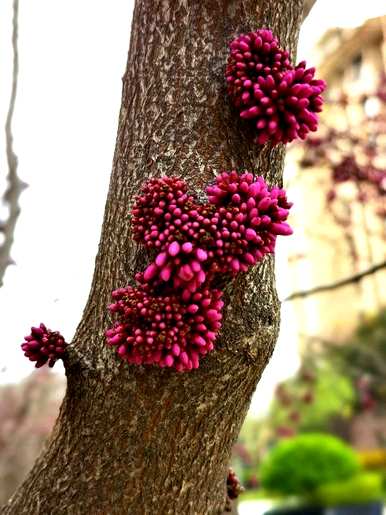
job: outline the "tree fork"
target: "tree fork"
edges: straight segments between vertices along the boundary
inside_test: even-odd
[[[147,178],[164,175],[179,175],[187,181],[193,191],[200,191],[222,169],[249,170],[263,176],[270,184],[281,184],[284,147],[258,147],[252,144],[252,137],[226,98],[224,75],[228,42],[238,33],[263,27],[271,28],[282,44],[294,52],[303,10],[303,0],[137,0],[134,11],[131,40],[126,73],[123,78],[123,90],[116,148],[100,243],[90,295],[66,364],[67,390],[56,425],[43,453],[22,485],[3,509],[2,514],[94,514],[180,514],[221,514],[225,504],[226,479],[231,450],[247,411],[253,391],[272,353],[278,332],[279,306],[274,284],[273,258],[266,258],[262,264],[227,288],[224,324],[214,352],[203,359],[198,370],[181,374],[166,369],[130,366],[120,362],[113,351],[105,345],[104,331],[109,324],[107,309],[112,289],[128,284],[135,271],[145,268],[145,256],[131,238],[128,213],[134,196]]]

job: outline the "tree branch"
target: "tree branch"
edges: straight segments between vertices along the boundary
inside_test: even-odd
[[[307,297],[316,294],[337,289],[351,284],[355,284],[360,282],[365,277],[373,274],[382,269],[386,268],[386,261],[383,261],[368,268],[358,273],[341,280],[328,284],[315,287],[308,290],[304,290],[295,292],[290,295],[283,300],[283,302],[295,300],[295,299]]]
[[[303,22],[305,19],[309,14],[311,10],[316,2],[316,0],[305,0],[304,4],[303,15]]]
[[[11,247],[14,239],[14,233],[17,220],[20,212],[19,201],[20,194],[26,186],[19,178],[17,174],[18,163],[18,159],[13,146],[12,124],[16,98],[17,90],[19,66],[18,43],[18,22],[19,0],[14,0],[13,5],[13,16],[12,43],[13,57],[12,84],[10,101],[5,125],[6,147],[6,152],[8,168],[7,185],[3,198],[4,203],[8,206],[9,212],[6,220],[0,223],[0,232],[3,233],[3,242],[0,246],[0,287],[2,286],[5,273],[8,265],[12,263],[10,256]]]

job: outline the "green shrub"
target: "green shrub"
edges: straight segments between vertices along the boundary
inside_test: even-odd
[[[319,486],[315,492],[315,501],[325,506],[335,506],[347,504],[363,504],[381,500],[383,496],[382,482],[382,475],[375,473],[362,473],[347,480],[338,482],[331,483]]]
[[[360,466],[355,452],[347,445],[335,437],[329,435],[309,433],[297,436],[279,443],[269,454],[262,464],[260,471],[260,477],[262,485],[268,492],[284,495],[302,495],[309,494],[321,485],[350,478],[358,473]]]

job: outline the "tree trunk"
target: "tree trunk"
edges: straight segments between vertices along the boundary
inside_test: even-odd
[[[267,257],[261,265],[235,282],[226,292],[225,323],[215,351],[202,361],[198,370],[181,374],[169,369],[126,365],[105,345],[104,331],[111,323],[106,309],[112,289],[127,285],[135,270],[144,269],[145,255],[131,240],[128,212],[134,197],[147,177],[164,175],[181,175],[194,191],[199,191],[222,169],[253,170],[273,184],[281,183],[284,148],[257,147],[226,98],[224,76],[228,41],[240,32],[263,27],[271,27],[284,46],[294,50],[303,9],[303,0],[136,0],[127,70],[123,79],[123,94],[114,162],[92,288],[66,367],[68,387],[55,428],[46,448],[25,481],[4,509],[3,514],[88,514],[131,514],[220,514],[225,506],[226,479],[231,450],[247,411],[253,391],[272,352],[278,331],[279,307],[274,285],[273,259]]]

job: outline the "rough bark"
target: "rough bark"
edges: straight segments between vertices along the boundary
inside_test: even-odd
[[[120,362],[109,347],[105,347],[103,332],[110,322],[106,309],[112,289],[127,284],[135,271],[145,266],[145,256],[131,240],[128,212],[134,196],[146,178],[166,174],[183,176],[194,190],[199,191],[222,169],[254,170],[272,183],[281,183],[284,148],[254,147],[250,134],[238,120],[226,97],[223,77],[229,40],[239,32],[264,26],[271,27],[284,45],[294,50],[303,9],[303,0],[137,0],[135,8],[127,70],[123,79],[123,92],[116,149],[102,232],[91,291],[67,366],[68,387],[58,420],[46,449],[23,484],[4,509],[3,514],[211,514],[221,513],[225,503],[225,485],[230,452],[248,408],[251,396],[273,349],[278,331],[279,307],[274,285],[273,260],[268,258],[260,266],[228,288],[224,327],[215,352],[203,360],[198,371],[182,374],[159,368],[128,366]]]

